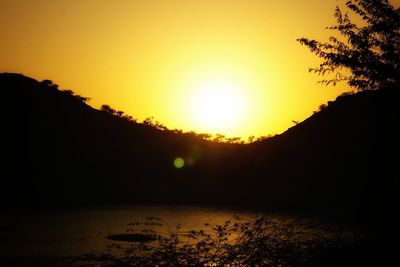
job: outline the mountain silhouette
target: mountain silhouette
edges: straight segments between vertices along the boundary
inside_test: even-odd
[[[20,74],[4,73],[0,75],[0,82],[3,104],[4,161],[1,178],[2,188],[1,205],[5,207],[23,206],[46,207],[55,206],[148,203],[176,203],[248,206],[272,210],[312,211],[321,213],[350,214],[362,218],[369,214],[384,216],[394,212],[399,185],[398,180],[397,154],[399,146],[397,124],[399,120],[399,88],[385,88],[340,96],[318,112],[279,135],[249,144],[218,143],[204,140],[199,135],[158,129],[150,125],[133,122],[100,110],[96,110],[74,95],[58,89],[49,82],[39,82]],[[175,168],[173,162],[176,157],[182,157],[187,164],[182,168]]]
[[[327,106],[304,121],[289,129],[284,133],[266,141],[249,145],[249,155],[263,155],[254,163],[250,163],[249,169],[253,169],[255,177],[261,176],[268,177],[265,187],[269,187],[272,182],[270,194],[278,193],[274,199],[282,201],[281,205],[304,207],[321,211],[355,212],[391,212],[398,187],[398,171],[396,165],[396,154],[398,150],[398,132],[396,122],[399,118],[399,110],[397,104],[399,95],[398,88],[384,88],[376,91],[365,91],[352,95],[339,96],[335,101],[329,102]]]
[[[190,196],[192,200],[196,200],[196,193],[192,196],[190,191],[200,190],[203,194],[212,182],[207,180],[208,174],[216,171],[222,158],[238,149],[240,145],[207,142],[196,135],[189,133],[178,134],[171,131],[161,131],[150,125],[131,122],[119,117],[92,108],[72,95],[59,90],[47,82],[40,82],[19,74],[0,74],[0,83],[8,112],[5,130],[5,154],[8,161],[3,172],[2,183],[8,185],[3,203],[13,205],[19,202],[24,205],[30,203],[35,205],[100,203],[148,201],[162,202],[185,201]],[[194,163],[192,167],[178,169],[174,167],[173,162],[176,157],[191,158]],[[190,188],[194,183],[196,188]]]

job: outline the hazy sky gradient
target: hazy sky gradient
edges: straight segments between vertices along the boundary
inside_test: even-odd
[[[318,77],[308,73],[308,68],[319,64],[319,59],[298,43],[295,38],[306,37],[326,40],[331,33],[323,28],[335,23],[333,13],[336,5],[343,5],[345,1],[329,0],[211,0],[114,0],[0,0],[0,71],[22,73],[40,80],[50,79],[59,84],[62,89],[71,89],[77,93],[93,99],[88,103],[96,108],[105,103],[125,112],[140,120],[152,116],[169,127],[202,132],[217,131],[232,136],[267,135],[281,132],[293,125],[292,120],[301,121],[313,113],[320,104],[333,99],[342,92],[350,90],[344,85],[335,88],[316,85]],[[224,129],[212,129],[196,121],[191,106],[191,98],[200,85],[214,79],[225,80],[235,84],[242,93],[247,108],[236,124]]]

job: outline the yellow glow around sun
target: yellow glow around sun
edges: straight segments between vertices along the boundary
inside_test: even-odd
[[[224,80],[208,80],[202,83],[201,82],[193,93],[190,108],[192,117],[197,125],[205,131],[215,133],[228,131],[240,126],[246,112],[246,97],[240,87],[232,81]]]
[[[77,94],[91,98],[89,105],[99,109],[104,103],[131,116],[140,122],[149,117],[153,117],[170,129],[203,133],[219,133],[231,137],[262,136],[281,133],[293,125],[293,121],[301,121],[309,116],[321,104],[348,90],[344,83],[334,88],[315,84],[321,77],[307,73],[307,68],[318,66],[321,60],[296,41],[297,37],[307,37],[323,41],[334,33],[323,28],[336,22],[332,15],[338,0],[277,1],[257,0],[159,0],[143,1],[115,0],[56,1],[50,0],[0,0],[0,36],[8,36],[0,41],[0,72],[13,72],[22,73],[38,80],[51,79],[63,89],[71,88]],[[400,0],[392,0],[398,7]]]

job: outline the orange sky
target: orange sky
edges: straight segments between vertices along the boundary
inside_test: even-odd
[[[169,127],[202,132],[218,132],[231,136],[262,136],[282,132],[293,125],[293,120],[300,121],[308,117],[320,104],[333,99],[342,92],[350,90],[345,86],[329,87],[315,84],[319,77],[308,73],[308,67],[318,65],[319,59],[298,43],[295,38],[306,37],[324,40],[332,33],[323,28],[335,23],[333,12],[336,5],[342,4],[346,1],[327,0],[149,0],[0,0],[0,71],[21,73],[39,80],[50,79],[59,84],[62,89],[70,89],[79,94],[92,98],[89,104],[95,107],[105,104],[126,112],[139,120],[152,116]],[[196,118],[205,112],[204,108],[212,96],[201,94],[202,90],[213,89],[217,84],[222,84],[229,90],[237,92],[236,99],[240,99],[241,110],[227,123],[202,121]]]

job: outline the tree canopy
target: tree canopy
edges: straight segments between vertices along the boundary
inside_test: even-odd
[[[396,8],[391,4],[389,0],[350,0],[346,2],[347,9],[362,19],[361,25],[354,24],[351,18],[347,12],[343,13],[341,9],[337,6],[334,15],[337,22],[336,26],[327,27],[327,29],[338,31],[342,37],[337,37],[331,36],[328,42],[322,42],[306,38],[297,39],[301,44],[306,46],[314,53],[324,60],[318,67],[308,69],[310,71],[319,75],[334,74],[328,78],[320,81],[323,84],[328,85],[330,84],[335,85],[339,82],[346,81],[348,85],[360,91],[365,90],[373,90],[389,86],[400,86],[400,8]]]

